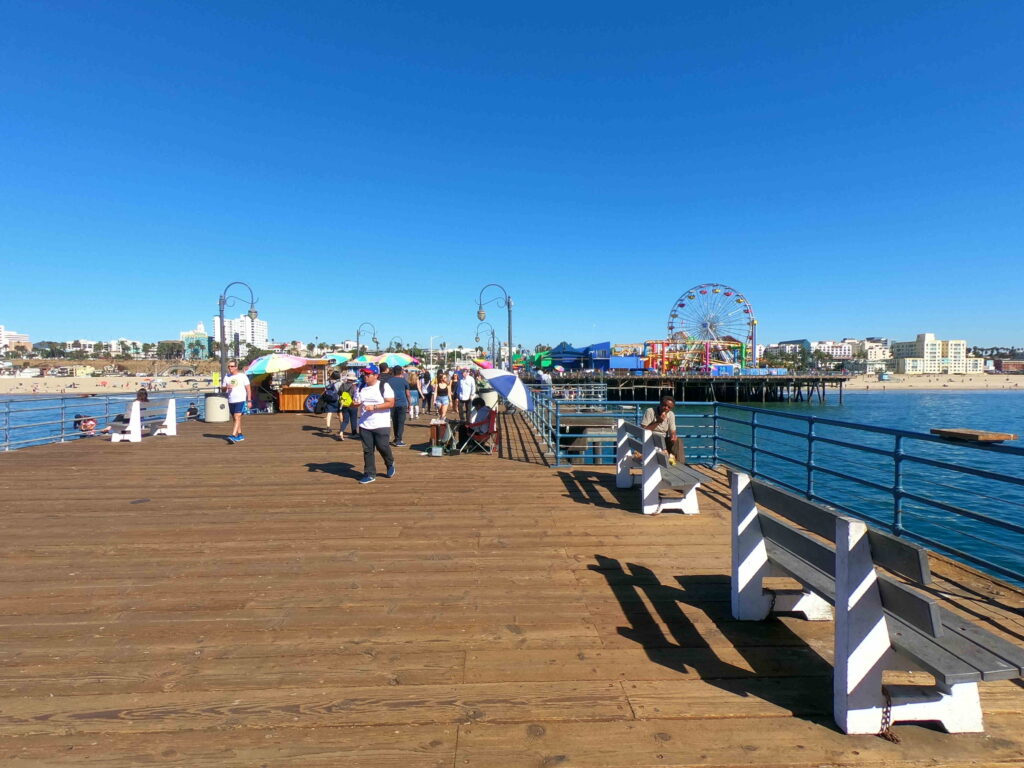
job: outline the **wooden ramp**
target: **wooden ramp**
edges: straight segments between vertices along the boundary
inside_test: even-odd
[[[898,726],[901,743],[840,734],[830,718],[831,625],[785,618],[755,625],[729,619],[727,488],[721,481],[701,494],[701,516],[641,516],[637,492],[615,490],[610,467],[548,468],[525,425],[506,418],[501,457],[479,455],[433,458],[420,455],[427,420],[411,423],[395,478],[360,487],[361,446],[320,435],[318,417],[292,414],[246,418],[246,442],[229,446],[224,425],[184,424],[178,438],[148,438],[139,446],[88,440],[0,454],[0,766],[341,766],[467,768],[764,765],[984,765],[1024,762],[1024,690],[1015,683],[982,684],[987,734],[950,736],[922,726]],[[1019,643],[1024,635],[1021,593],[955,568],[938,584],[962,609]]]

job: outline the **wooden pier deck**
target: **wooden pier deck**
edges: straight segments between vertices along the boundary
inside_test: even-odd
[[[414,449],[398,450],[398,476],[363,487],[354,482],[362,460],[358,443],[321,437],[312,415],[249,417],[246,443],[227,445],[224,425],[186,424],[177,438],[151,438],[138,445],[89,440],[0,454],[0,766],[371,766],[375,768],[508,768],[686,766],[983,765],[1024,763],[1024,687],[1014,682],[982,684],[987,733],[952,736],[916,724],[896,727],[902,743],[840,734],[830,718],[831,625],[784,618],[754,625],[729,619],[727,489],[721,482],[702,493],[700,517],[641,517],[636,493],[614,490],[610,468],[548,468],[523,423],[506,418],[503,456],[423,457]],[[1021,592],[941,564],[938,588],[954,605],[1019,643],[1024,636]],[[425,420],[408,428],[414,446],[426,438]]]

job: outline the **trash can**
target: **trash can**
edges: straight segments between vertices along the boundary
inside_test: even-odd
[[[228,399],[226,395],[217,393],[205,394],[205,422],[209,423],[214,422],[226,422],[230,421],[230,415],[228,407]]]

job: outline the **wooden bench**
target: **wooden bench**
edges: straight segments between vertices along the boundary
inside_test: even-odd
[[[884,732],[892,723],[910,721],[939,721],[949,733],[983,731],[978,682],[1017,678],[1024,674],[1024,650],[944,608],[913,585],[927,585],[931,578],[927,552],[914,544],[867,527],[865,523],[740,473],[732,473],[732,613],[739,620],[763,620],[772,612],[802,611],[809,619],[828,620],[835,605],[833,701],[835,721],[844,732],[862,734]],[[934,685],[883,685],[884,671],[922,669],[935,677]],[[802,585],[801,590],[764,590],[762,578],[778,575],[790,576]]]
[[[149,428],[150,434],[176,436],[176,400],[172,398],[167,401],[166,411],[161,416],[157,411],[156,406],[143,408],[142,403],[136,400],[132,402],[127,413],[127,421],[115,425],[111,432],[111,441],[116,443],[121,441],[134,442],[142,442],[144,425]]]
[[[694,468],[684,465],[671,466],[667,458],[664,439],[661,435],[620,419],[617,423],[616,458],[616,487],[627,488],[639,483],[641,488],[643,513],[647,515],[658,514],[665,510],[676,509],[685,514],[699,514],[696,489],[710,478]]]

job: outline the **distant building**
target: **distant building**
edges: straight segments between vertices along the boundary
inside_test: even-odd
[[[179,338],[183,345],[184,353],[184,359],[195,360],[208,359],[212,354],[212,337],[208,335],[202,322],[198,322],[195,329],[188,331],[180,332]]]
[[[244,314],[235,319],[225,318],[225,332],[229,346],[230,344],[233,353],[236,337],[238,339],[240,352],[250,345],[260,349],[267,349],[269,341],[268,323],[260,319],[253,319]],[[215,317],[213,321],[214,327],[213,339],[217,342],[221,342],[221,333],[219,317]]]
[[[848,360],[853,358],[853,350],[849,340],[843,342],[829,341],[817,341],[812,344],[812,351],[820,351],[836,360]]]
[[[967,343],[963,340],[939,340],[931,333],[918,334],[914,341],[892,342],[891,349],[897,373],[909,375],[930,374],[965,374],[982,373],[984,369],[984,359],[967,356]]]
[[[4,326],[0,325],[0,353],[17,350],[32,351],[32,344],[28,335],[7,330]]]
[[[998,358],[993,361],[994,370],[1003,373],[1024,373],[1024,360],[1000,359]]]

